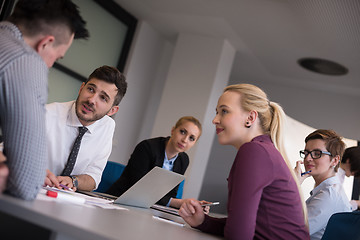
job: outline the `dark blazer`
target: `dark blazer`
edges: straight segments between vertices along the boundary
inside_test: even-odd
[[[106,191],[106,193],[117,196],[121,195],[153,168],[157,166],[162,168],[165,156],[165,147],[170,137],[158,137],[155,138],[144,140],[137,145],[132,153],[127,165],[119,179]],[[187,153],[181,152],[183,153],[179,153],[174,163],[173,170],[175,172],[184,175],[185,172],[189,164],[189,159]],[[175,198],[177,194],[178,186],[173,189],[161,199],[156,203],[162,205],[166,205],[169,201],[171,197]]]

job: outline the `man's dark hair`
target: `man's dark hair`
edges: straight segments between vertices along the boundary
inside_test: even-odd
[[[88,78],[85,84],[90,80],[94,78],[110,83],[115,84],[118,90],[117,94],[114,100],[113,106],[118,106],[125,94],[127,89],[127,85],[126,78],[117,68],[109,66],[104,65],[104,66],[98,68],[94,70]]]
[[[341,161],[342,163],[346,163],[346,160],[349,160],[350,168],[350,170],[353,174],[354,172],[354,177],[360,177],[360,147],[358,146],[356,147],[352,147],[346,148],[343,156]]]
[[[33,36],[40,33],[49,33],[56,31],[55,26],[65,26],[69,29],[71,33],[74,33],[74,39],[81,39],[79,38],[87,39],[89,36],[89,32],[85,27],[86,23],[81,16],[77,5],[76,5],[70,0],[19,0],[16,4],[13,12],[7,20],[18,26],[23,26],[22,29],[24,35]]]

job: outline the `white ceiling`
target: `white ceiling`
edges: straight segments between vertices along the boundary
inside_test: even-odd
[[[229,83],[241,82],[246,76],[267,81],[271,84],[283,84],[295,88],[299,87],[319,90],[337,94],[346,94],[347,96],[360,97],[360,0],[179,0],[114,0],[121,6],[139,19],[147,22],[165,37],[171,41],[175,40],[178,32],[199,34],[226,39],[235,47],[237,51]],[[305,57],[316,57],[326,59],[340,63],[349,69],[348,75],[340,76],[330,76],[311,72],[302,68],[297,64],[297,60]]]

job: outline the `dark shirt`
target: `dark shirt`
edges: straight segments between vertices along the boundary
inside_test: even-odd
[[[157,166],[162,168],[165,156],[165,150],[166,144],[170,137],[158,137],[155,138],[144,140],[137,145],[134,150],[128,162],[128,163],[119,179],[106,191],[106,193],[117,196],[119,196],[122,194],[132,186],[152,169]],[[178,156],[174,162],[173,171],[174,172],[184,175],[185,172],[189,164],[189,159],[186,153],[183,152],[178,154]],[[176,198],[178,186],[173,189],[161,199],[156,203],[158,204],[165,205],[169,202],[170,198]]]
[[[224,235],[226,239],[302,239],[300,240],[309,239],[309,234],[304,221],[301,200],[296,183],[291,174],[289,169],[281,155],[274,146],[268,135],[262,135],[253,139],[252,141],[241,146],[236,156],[228,178],[228,217],[221,219],[212,218],[206,215],[203,224],[198,227],[200,230],[220,235]]]

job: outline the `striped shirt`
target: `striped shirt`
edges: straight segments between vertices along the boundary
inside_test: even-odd
[[[47,87],[48,69],[45,63],[39,55],[29,46],[24,41],[21,33],[17,27],[11,23],[7,22],[0,22],[0,127],[2,130],[4,145],[4,152],[7,158],[8,167],[10,171],[7,186],[7,192],[14,196],[27,200],[31,200],[35,198],[44,181],[46,173],[47,163],[46,159],[47,155],[45,120],[45,106],[47,99]]]

